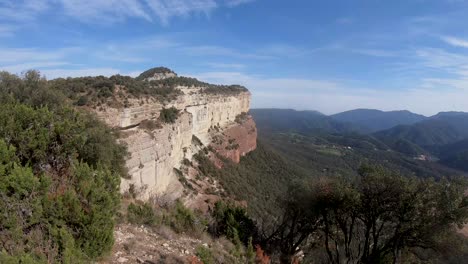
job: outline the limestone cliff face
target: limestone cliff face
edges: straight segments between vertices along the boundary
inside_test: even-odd
[[[164,104],[149,98],[130,101],[128,107],[120,109],[114,108],[108,108],[98,111],[97,114],[110,125],[122,129],[122,135],[121,140],[128,145],[130,155],[126,164],[129,170],[130,179],[122,179],[121,191],[126,192],[131,188],[136,191],[140,199],[147,199],[152,196],[167,195],[173,198],[180,197],[183,191],[183,187],[178,178],[180,173],[178,170],[185,159],[190,161],[194,155],[203,148],[211,145],[216,147],[220,154],[238,163],[241,157],[256,148],[256,131],[255,124],[251,118],[236,122],[236,117],[243,115],[249,111],[251,94],[247,91],[237,93],[219,94],[207,93],[203,92],[201,87],[178,87],[183,93],[174,101]],[[175,107],[181,112],[174,124],[161,123],[158,128],[147,128],[140,125],[144,121],[157,119],[163,108]],[[221,136],[227,137],[226,143],[222,145],[217,145],[212,142]]]

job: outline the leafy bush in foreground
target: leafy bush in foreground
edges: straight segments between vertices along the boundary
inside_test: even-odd
[[[123,163],[127,150],[116,142],[116,135],[106,126],[90,115],[78,112],[69,107],[61,92],[52,91],[43,78],[36,72],[28,72],[22,78],[4,73],[0,73],[0,238],[0,263],[87,263],[109,252],[113,244],[114,219],[120,198],[119,189],[120,177],[127,175]]]

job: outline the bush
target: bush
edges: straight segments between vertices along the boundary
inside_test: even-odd
[[[153,208],[149,203],[145,203],[141,205],[136,205],[132,203],[128,206],[127,211],[127,217],[129,222],[133,224],[153,226],[157,223],[157,219]]]
[[[119,189],[120,178],[126,175],[124,164],[126,149],[117,143],[114,132],[92,115],[78,112],[71,108],[60,91],[52,89],[49,83],[36,71],[29,71],[22,78],[6,73],[0,73],[0,236],[2,240],[0,247],[0,263],[88,263],[111,250],[113,243],[113,235],[114,221],[120,197]],[[82,90],[82,86],[77,85],[69,89]],[[101,86],[109,88],[108,83]]]
[[[76,103],[77,106],[84,106],[88,104],[88,97],[86,96],[81,96]]]
[[[159,120],[164,123],[175,123],[175,122],[177,119],[179,114],[179,110],[174,107],[170,107],[172,108],[163,108],[160,113]]]
[[[239,245],[240,242],[245,245],[248,246],[252,244],[252,237],[257,237],[257,230],[255,222],[248,216],[246,211],[242,208],[228,205],[223,202],[216,202],[212,215],[214,222],[210,227],[211,233],[216,236],[225,236],[231,240],[235,245]]]
[[[184,206],[180,201],[177,201],[170,215],[169,225],[177,232],[179,233],[186,232],[192,232],[197,230],[196,221],[196,217],[194,213],[189,209]]]
[[[211,264],[215,263],[215,261],[212,253],[210,249],[204,246],[198,246],[196,250],[196,254],[204,264]]]

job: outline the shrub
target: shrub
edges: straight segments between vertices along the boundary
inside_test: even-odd
[[[152,226],[156,224],[157,220],[156,215],[153,208],[149,203],[145,203],[141,205],[136,205],[132,203],[128,206],[127,211],[127,217],[129,222],[133,224],[141,225],[145,225]]]
[[[175,231],[179,233],[186,232],[191,232],[196,230],[196,217],[194,213],[189,209],[184,206],[181,201],[177,201],[174,208],[171,213],[170,216],[170,225]]]
[[[177,119],[179,114],[179,110],[174,107],[170,107],[172,108],[163,108],[160,113],[159,120],[164,123],[175,123],[175,122]]]
[[[248,114],[244,112],[242,112],[242,113],[236,116],[235,121],[236,122],[240,124],[244,123],[247,120]]]
[[[196,250],[196,254],[204,264],[211,264],[215,263],[214,259],[213,254],[210,249],[204,246],[198,246]]]
[[[0,247],[0,262],[25,263],[88,263],[109,251],[113,244],[114,219],[120,199],[119,189],[120,177],[127,175],[124,165],[126,149],[117,143],[115,133],[93,116],[75,111],[68,104],[61,92],[50,87],[50,83],[40,76],[39,72],[29,71],[22,78],[5,73],[0,73],[0,234],[2,240]],[[70,86],[69,89],[82,90],[82,86]]]
[[[257,229],[255,223],[246,213],[245,209],[228,205],[225,203],[220,201],[215,204],[215,207],[212,213],[212,217],[214,218],[214,223],[210,227],[210,232],[216,236],[225,236],[231,240],[235,245],[239,245],[240,242],[247,246],[253,242],[251,242],[252,236],[257,236]]]
[[[86,96],[81,96],[76,103],[77,106],[84,106],[88,104],[88,97]]]

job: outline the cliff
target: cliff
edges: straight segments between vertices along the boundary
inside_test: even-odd
[[[218,92],[215,87],[206,88],[202,82],[200,86],[175,85],[176,90],[180,93],[175,99],[163,102],[150,97],[128,99],[125,107],[103,107],[95,110],[99,117],[111,126],[121,130],[121,140],[128,146],[129,154],[126,164],[129,171],[129,179],[122,179],[121,192],[131,192],[141,199],[148,199],[155,196],[167,196],[171,199],[178,198],[184,194],[181,171],[182,163],[190,162],[195,154],[206,148],[214,149],[218,154],[235,162],[239,162],[241,157],[256,148],[257,131],[253,119],[245,113],[249,111],[251,95],[248,90],[226,90]],[[160,116],[164,109],[178,109],[178,114],[175,122],[162,122]],[[161,77],[161,73],[155,73],[157,78]],[[147,76],[147,80],[153,80],[151,76]],[[171,71],[163,74],[176,74]]]

